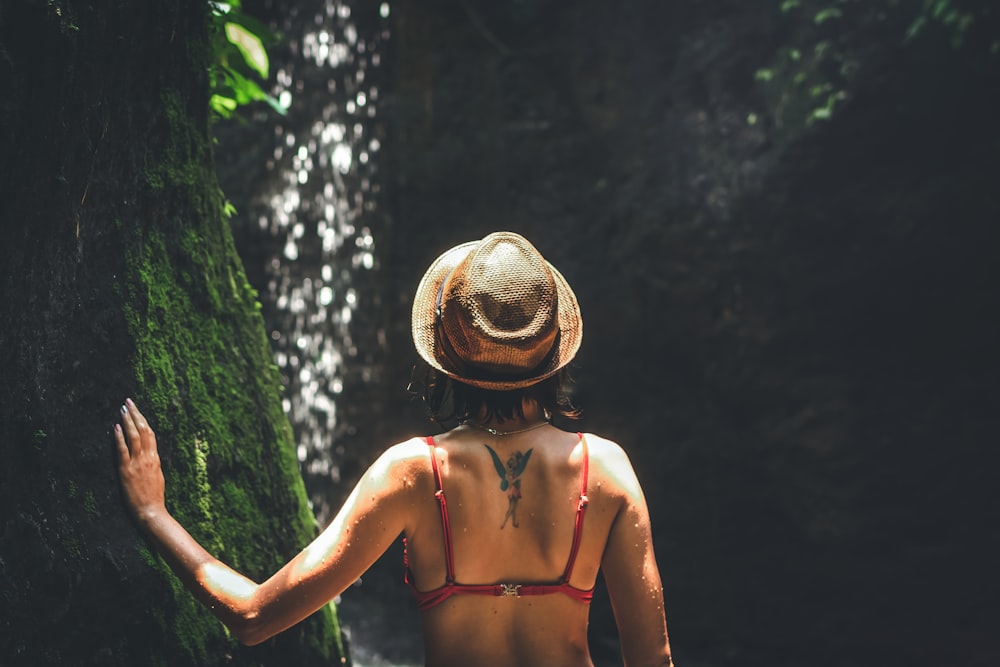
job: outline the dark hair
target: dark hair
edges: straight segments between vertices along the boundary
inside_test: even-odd
[[[422,387],[416,390],[411,382],[410,392],[421,397],[432,421],[445,425],[451,422],[461,423],[482,415],[487,420],[495,419],[502,421],[523,417],[523,399],[532,399],[550,415],[558,415],[572,419],[580,418],[580,410],[573,406],[565,389],[570,380],[565,368],[548,378],[530,386],[512,390],[489,390],[462,383],[425,364]],[[418,372],[415,366],[414,375]]]

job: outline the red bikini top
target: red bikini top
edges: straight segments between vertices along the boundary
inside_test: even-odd
[[[435,452],[433,438],[429,436],[425,439],[429,446],[436,487],[435,496],[439,502],[442,524],[447,576],[445,584],[431,591],[419,591],[415,586],[406,554],[406,541],[404,537],[404,562],[406,567],[405,582],[411,587],[416,597],[418,610],[429,609],[443,602],[453,595],[464,594],[513,597],[543,595],[562,593],[582,603],[589,604],[593,596],[593,588],[585,590],[574,587],[569,582],[580,546],[584,516],[588,502],[586,493],[589,464],[587,445],[582,434],[578,434],[583,448],[583,464],[581,490],[576,513],[572,546],[564,572],[557,583],[545,584],[510,584],[506,583],[478,585],[456,583],[455,579],[451,529],[444,490]]]

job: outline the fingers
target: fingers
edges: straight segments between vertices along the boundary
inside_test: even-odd
[[[126,404],[121,405],[121,419],[125,437],[130,453],[133,458],[139,454],[142,448],[142,445],[138,430]]]
[[[131,398],[126,399],[126,405],[128,409],[128,413],[132,418],[138,431],[141,433],[145,431],[152,431],[150,430],[147,422]]]
[[[116,449],[119,457],[119,463],[124,464],[130,460],[130,452],[124,436],[122,428],[120,424],[115,424],[113,431],[116,445]]]
[[[147,451],[155,454],[156,448],[155,435],[144,417],[131,399],[126,399],[126,403],[121,407],[124,436],[129,453],[133,458]],[[118,437],[116,429],[116,437]]]

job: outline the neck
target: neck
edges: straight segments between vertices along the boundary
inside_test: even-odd
[[[492,418],[488,417],[485,406],[481,408],[474,416],[470,416],[470,420],[480,424],[499,424],[504,426],[523,425],[531,424],[550,419],[551,415],[545,410],[534,400],[525,398],[522,401],[520,413],[516,413],[511,417],[502,417],[495,415]]]
[[[495,416],[491,418],[487,417],[485,410],[481,410],[477,416],[469,419],[465,423],[479,429],[488,431],[494,435],[506,435],[541,427],[550,421],[551,415],[534,401],[526,399],[522,404],[522,413],[506,420]]]
[[[474,422],[467,422],[467,424],[477,429],[485,431],[494,436],[505,436],[518,434],[533,430],[548,425],[548,420],[543,420],[529,426],[508,430],[501,430],[498,428],[490,427],[478,424]]]

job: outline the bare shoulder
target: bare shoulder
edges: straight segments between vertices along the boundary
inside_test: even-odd
[[[629,457],[623,448],[616,442],[590,433],[584,434],[588,447],[590,457],[592,474],[595,478],[607,484],[610,493],[624,497],[633,497],[642,493]]]
[[[418,437],[414,437],[392,445],[385,450],[380,456],[376,464],[389,465],[409,465],[421,460],[426,463],[429,456],[429,448],[424,438]]]
[[[431,468],[429,462],[429,447],[423,438],[416,437],[393,445],[386,449],[369,468],[368,475],[376,478],[400,482],[403,487],[411,486],[423,478],[431,476]]]

